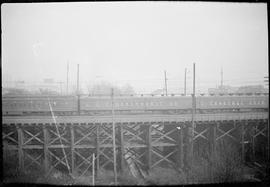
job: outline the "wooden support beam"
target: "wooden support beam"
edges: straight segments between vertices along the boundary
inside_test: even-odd
[[[120,150],[121,154],[120,152],[121,167],[121,171],[123,174],[124,170],[124,158],[125,160],[124,156],[125,152],[123,151],[125,151],[124,136],[124,132],[123,132],[124,130],[122,125],[120,124],[119,123],[120,142]]]
[[[152,162],[151,154],[152,148],[152,140],[151,136],[152,126],[153,125],[149,124],[146,129],[146,135],[147,151],[147,163],[146,163],[148,171],[149,170],[151,170]]]
[[[44,145],[44,167],[45,175],[47,176],[49,170],[49,166],[48,153],[48,132],[46,127],[44,124],[43,129],[43,135],[44,141],[43,139]]]
[[[252,126],[252,130],[251,134],[252,138],[252,162],[255,162],[255,142],[256,144],[255,139],[256,141],[255,135],[256,131],[255,133],[255,128],[253,124]]]
[[[177,161],[176,159],[177,163],[177,167],[182,169],[183,167],[183,153],[184,155],[183,148],[183,125],[180,123],[179,122],[176,128],[178,129],[177,132]]]
[[[72,123],[70,126],[70,137],[71,135],[70,139],[71,137],[70,141],[71,157],[71,173],[74,178],[75,172],[75,163],[74,148],[74,143],[75,139],[74,130],[74,126]]]
[[[96,167],[97,171],[96,173],[98,176],[100,165],[100,161],[99,163],[100,159],[100,148],[99,143],[100,135],[99,137],[100,133],[100,127],[98,123],[94,124],[96,125]]]
[[[244,165],[245,161],[245,126],[247,126],[247,121],[245,121],[241,123],[241,154],[242,162]]]
[[[210,164],[209,165],[209,172],[210,180],[211,182],[215,182],[214,179],[214,170],[216,158],[216,131],[217,125],[214,121],[214,123],[210,123],[209,126],[210,126],[209,133],[209,138],[208,136],[209,142],[209,158],[210,156],[209,160]]]
[[[23,146],[24,139],[22,125],[18,126],[16,126],[18,137],[18,152],[19,164],[19,168],[21,172],[24,172],[24,161]]]

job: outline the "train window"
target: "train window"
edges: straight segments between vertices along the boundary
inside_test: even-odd
[[[232,105],[235,105],[235,103],[236,102],[232,101]]]
[[[219,105],[222,105],[222,102],[220,100]]]
[[[261,101],[262,106],[264,103],[264,101]]]
[[[225,102],[224,100],[223,105],[226,105],[226,101]]]

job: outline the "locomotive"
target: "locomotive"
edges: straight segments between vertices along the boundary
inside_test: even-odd
[[[142,113],[163,114],[182,114],[191,113],[192,109],[192,97],[188,96],[153,96],[115,96],[113,99],[109,96],[25,96],[7,97],[9,96],[2,97],[2,115],[51,115],[51,111],[56,115],[110,115],[113,107],[116,114],[138,114]],[[201,95],[195,97],[196,113],[207,113],[230,112],[262,111],[268,111],[268,94],[264,94],[262,95],[221,95],[205,96]]]

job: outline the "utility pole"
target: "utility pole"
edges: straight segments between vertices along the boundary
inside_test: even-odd
[[[269,154],[270,150],[270,134],[269,130],[270,132],[269,119],[269,112],[268,113],[267,128],[267,141],[268,139],[267,144],[267,157],[269,162],[270,160],[270,152]],[[265,76],[264,79],[265,77],[264,83],[265,81],[266,86],[269,87],[269,76]],[[268,110],[269,111],[269,101],[267,105],[268,105],[268,108],[267,106]],[[270,173],[269,169],[268,170]]]
[[[187,69],[185,67],[185,71],[184,82],[184,96],[186,96],[186,75]]]
[[[167,97],[167,83],[166,70],[164,71],[165,77],[165,93]]]
[[[80,116],[80,99],[79,86],[79,64],[77,64],[77,90],[78,104],[77,102],[78,112]]]
[[[192,102],[192,121],[191,136],[191,167],[193,167],[194,158],[193,153],[194,144],[193,140],[194,136],[195,120],[196,105],[195,94],[195,63],[193,63],[193,87]]]
[[[69,73],[69,63],[67,61],[67,79],[66,92],[68,96],[68,85],[69,77],[68,79]]]
[[[117,170],[116,163],[117,165],[116,160],[116,142],[115,137],[116,139],[115,134],[115,129],[114,114],[115,116],[114,111],[114,90],[112,87],[111,91],[111,95],[112,107],[112,120],[113,136],[113,151],[114,167],[114,184],[117,185]]]

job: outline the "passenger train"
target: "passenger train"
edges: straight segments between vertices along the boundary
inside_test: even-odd
[[[192,109],[192,96],[139,96],[141,97],[133,96],[115,96],[113,100],[108,96],[79,96],[81,97],[73,96],[23,96],[17,97],[4,96],[2,99],[2,115],[51,115],[52,111],[56,115],[108,115],[112,113],[112,105],[116,114],[137,114],[142,113],[165,114],[183,114],[190,113]],[[262,111],[268,111],[268,94],[262,95],[246,95],[200,96],[196,96],[195,102],[196,113],[207,113],[230,112]]]

